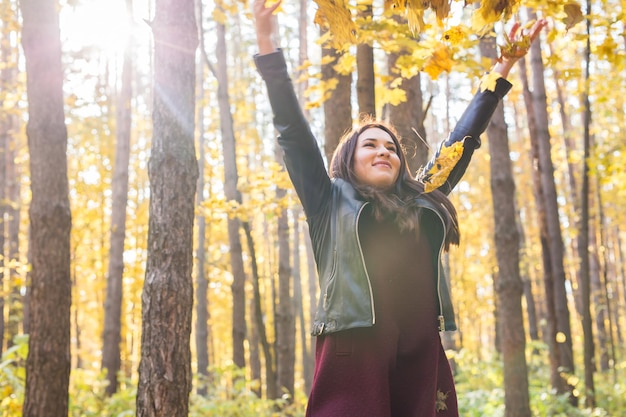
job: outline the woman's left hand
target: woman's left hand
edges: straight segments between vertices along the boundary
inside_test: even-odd
[[[547,19],[538,19],[527,32],[519,22],[515,22],[506,38],[506,45],[500,46],[501,52],[500,58],[498,58],[497,62],[492,71],[499,73],[505,79],[516,62],[527,54],[532,44],[540,34],[541,30],[547,26]]]

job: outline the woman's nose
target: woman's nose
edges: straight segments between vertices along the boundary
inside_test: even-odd
[[[383,146],[382,145],[379,149],[378,154],[382,156],[386,156],[390,154],[390,150]]]

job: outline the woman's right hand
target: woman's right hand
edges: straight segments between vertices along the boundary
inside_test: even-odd
[[[267,4],[267,0],[254,0],[253,7],[253,12],[255,20],[255,24],[258,48],[261,55],[274,52],[276,49],[273,39],[275,17],[273,15],[275,11],[281,4],[281,0],[279,0],[269,6]]]

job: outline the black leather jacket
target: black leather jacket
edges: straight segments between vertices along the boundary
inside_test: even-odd
[[[278,141],[284,152],[285,163],[291,180],[303,206],[307,218],[319,279],[321,294],[312,334],[321,335],[351,328],[372,326],[377,322],[371,284],[364,261],[358,234],[358,222],[363,209],[368,203],[362,200],[350,184],[340,179],[330,179],[326,170],[320,149],[299,106],[281,50],[274,53],[255,56],[255,63],[266,84],[274,116],[274,124],[279,133]],[[474,150],[480,146],[480,135],[485,129],[498,103],[511,87],[509,81],[499,78],[495,92],[486,91],[477,93],[445,143],[446,147],[465,138],[464,150],[462,156],[439,189],[448,194],[458,182],[468,166]],[[430,222],[426,230],[433,252],[433,265],[437,265],[436,278],[439,312],[439,330],[456,330],[450,292],[444,276],[441,261],[445,231],[443,222],[429,201],[418,196],[417,201],[419,205],[433,213],[435,222]],[[436,163],[437,153],[424,171]]]

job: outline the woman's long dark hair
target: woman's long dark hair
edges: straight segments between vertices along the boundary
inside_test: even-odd
[[[330,177],[340,178],[348,182],[367,200],[373,203],[374,214],[378,219],[390,214],[402,230],[419,230],[419,214],[420,210],[415,203],[415,197],[419,196],[424,199],[429,200],[438,211],[445,224],[447,233],[444,239],[444,246],[447,251],[451,244],[458,245],[460,237],[456,210],[446,194],[438,190],[424,193],[424,184],[411,175],[406,158],[406,153],[394,128],[390,125],[380,121],[365,119],[354,129],[348,132],[343,136],[334,152],[330,165]],[[400,161],[399,175],[392,190],[382,190],[360,183],[357,179],[353,167],[353,161],[359,135],[369,128],[380,128],[390,135],[397,148]]]

